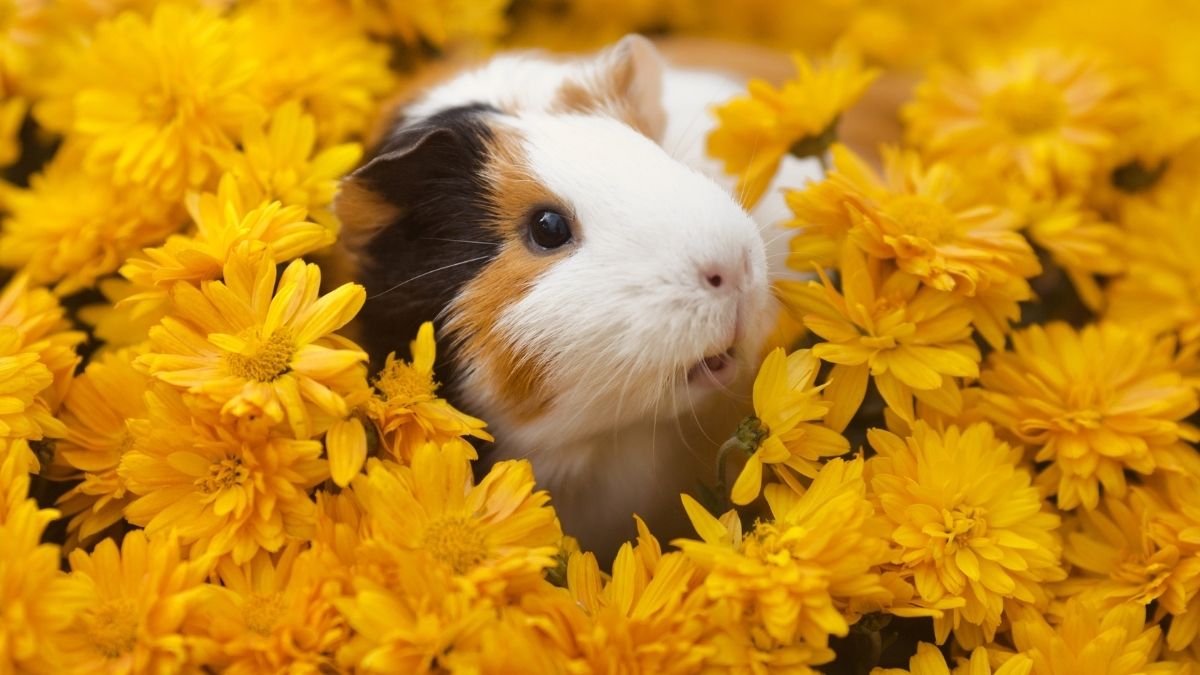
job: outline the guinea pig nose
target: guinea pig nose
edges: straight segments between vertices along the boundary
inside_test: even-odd
[[[723,289],[738,289],[746,273],[745,266],[740,261],[730,261],[725,264],[715,264],[711,263],[700,267],[703,286],[714,291],[719,291]]]

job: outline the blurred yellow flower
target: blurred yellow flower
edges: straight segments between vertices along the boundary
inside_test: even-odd
[[[349,629],[332,603],[344,594],[341,582],[327,571],[328,560],[317,551],[293,541],[274,557],[263,550],[241,566],[226,557],[215,568],[221,584],[214,600],[203,607],[208,635],[220,644],[223,653],[219,658],[221,672],[233,674],[330,671],[334,668],[334,653],[349,635]]]
[[[64,403],[61,418],[67,429],[66,437],[57,443],[55,461],[70,477],[82,479],[59,498],[58,506],[70,519],[67,526],[69,536],[68,545],[90,545],[94,537],[123,518],[123,510],[131,498],[117,470],[123,452],[131,448],[135,440],[128,421],[144,418],[147,413],[145,395],[150,379],[133,367],[134,350],[125,349],[108,353],[91,361],[83,373],[75,379]]]
[[[13,164],[20,158],[21,148],[19,135],[28,109],[28,101],[20,97],[4,97],[8,99],[0,103],[0,169]]]
[[[1107,493],[1120,497],[1126,492],[1125,470],[1149,475],[1157,470],[1180,471],[1199,462],[1187,457],[1195,453],[1181,439],[1197,440],[1196,432],[1182,421],[1199,408],[1196,393],[1173,367],[1174,339],[1160,339],[1110,323],[1091,324],[1078,331],[1057,321],[1043,326],[1036,325],[1013,334],[1011,351],[991,353],[981,377],[985,413],[1001,428],[1037,448],[1035,462],[1053,462],[1040,480],[1049,481],[1060,509],[1097,508],[1102,483]]]
[[[948,665],[944,656],[937,646],[924,642],[917,644],[917,653],[909,659],[909,669],[889,668],[876,668],[871,671],[871,675],[1028,675],[1033,664],[1028,656],[1021,654],[1011,655],[998,668],[993,669],[989,660],[988,650],[980,646],[972,651],[969,658],[960,658],[960,663],[952,670]]]
[[[748,209],[756,204],[768,187],[783,157],[789,153],[798,157],[823,156],[836,137],[838,119],[843,112],[855,103],[878,74],[877,70],[865,68],[854,53],[846,49],[835,49],[824,62],[812,63],[800,53],[794,53],[792,57],[797,69],[796,78],[785,82],[779,90],[766,81],[755,79],[748,84],[748,96],[733,99],[714,110],[719,124],[708,137],[707,150],[711,156],[723,162],[725,172],[738,178],[736,192],[741,203]]]
[[[913,396],[953,416],[959,413],[963,401],[956,378],[978,376],[979,349],[971,339],[971,313],[956,296],[922,285],[916,277],[897,271],[885,276],[880,260],[867,262],[859,251],[849,247],[843,250],[841,269],[842,293],[838,292],[823,271],[817,270],[822,282],[781,282],[780,295],[786,307],[812,331],[828,341],[813,346],[813,355],[836,365],[830,375],[839,398],[833,402],[835,410],[856,411],[865,394],[868,373],[888,406],[905,420],[914,420]]]
[[[362,385],[366,355],[347,342],[330,335],[349,321],[365,301],[365,291],[356,284],[346,284],[319,298],[320,269],[315,265],[293,260],[276,281],[275,261],[266,248],[243,245],[224,266],[224,281],[202,282],[199,288],[180,281],[171,288],[172,313],[150,332],[150,344],[136,362],[154,377],[203,397],[220,408],[222,414],[245,419],[264,419],[271,424],[287,423],[296,440],[309,439],[349,413],[342,395]]]
[[[444,568],[481,593],[494,596],[506,593],[511,585],[527,585],[541,578],[542,571],[552,566],[563,534],[546,491],[535,491],[532,471],[528,461],[498,462],[478,484],[473,483],[468,459],[460,453],[427,443],[416,450],[410,466],[386,465],[375,459],[365,475],[354,478],[353,489],[368,518],[365,546],[389,560],[400,554],[415,553],[425,560],[424,564]]]
[[[736,517],[716,519],[688,495],[683,495],[684,504],[701,541],[686,539],[673,541],[705,574],[702,584],[711,600],[730,604],[737,621],[760,627],[773,642],[786,647],[800,642],[823,651],[831,636],[845,636],[858,615],[854,608],[864,604],[880,607],[892,598],[876,571],[889,557],[888,542],[874,524],[874,510],[866,496],[862,460],[828,460],[803,495],[781,484],[768,485],[765,492],[773,519],[756,521],[753,529],[743,536]]]
[[[820,398],[821,387],[813,386],[821,364],[810,350],[799,350],[787,355],[781,347],[770,352],[760,367],[753,386],[754,417],[750,421],[752,435],[745,447],[751,454],[732,487],[731,500],[738,505],[748,504],[758,497],[762,482],[763,464],[770,466],[779,478],[796,489],[800,489],[800,484],[792,472],[809,477],[817,475],[822,457],[841,455],[849,451],[849,443],[839,433],[810,421],[822,419],[831,405]]]
[[[32,287],[27,276],[19,274],[0,290],[0,438],[24,438],[37,441],[45,436],[60,438],[67,432],[62,423],[53,417],[69,385],[79,358],[74,348],[86,338],[83,333],[71,330],[63,309],[53,295],[45,289]],[[30,470],[38,470],[36,463]]]
[[[933,288],[966,296],[979,331],[995,346],[1002,344],[1008,321],[1019,316],[1017,302],[1029,299],[1032,293],[1026,279],[1037,274],[1041,268],[1030,246],[1018,230],[1022,222],[1015,212],[990,203],[986,192],[943,162],[924,164],[916,152],[884,148],[884,174],[880,175],[848,149],[839,145],[833,148],[834,168],[826,180],[787,196],[795,217],[791,224],[803,230],[793,241],[789,264],[796,268],[835,261],[838,247],[852,245],[861,249],[871,258],[891,260],[901,269]]]
[[[117,475],[136,498],[124,509],[129,522],[145,527],[149,534],[174,531],[184,544],[193,544],[191,558],[207,552],[215,556],[229,553],[236,565],[251,559],[261,549],[276,552],[291,539],[306,539],[312,536],[316,511],[308,490],[329,476],[319,442],[275,437],[260,439],[240,438],[201,411],[193,401],[169,387],[159,386],[148,395],[149,418],[129,422],[134,445],[122,454]]]
[[[1128,124],[1127,113],[1123,108],[1124,79],[1100,57],[1093,53],[1031,48],[1012,52],[1004,57],[984,60],[966,70],[939,67],[917,88],[915,100],[903,109],[909,141],[931,156],[960,163],[985,162],[997,175],[1014,174],[1032,187],[1042,190],[1079,191],[1087,186],[1102,159]]]
[[[1077,598],[1068,598],[1058,620],[1054,626],[1038,611],[1026,607],[1012,622],[1012,640],[1018,651],[1029,656],[1033,662],[1032,675],[1130,675],[1159,672],[1165,673],[1176,672],[1166,664],[1157,664],[1162,644],[1160,627],[1147,625],[1144,606],[1134,603],[1128,603],[1106,610]]]
[[[388,67],[392,52],[386,45],[372,41],[355,23],[351,7],[358,0],[334,1],[260,0],[254,3],[238,3],[232,19],[243,52],[257,65],[247,87],[257,101],[277,114],[296,104],[306,113],[313,116],[315,137],[320,148],[346,156],[350,148],[334,148],[333,144],[366,136],[384,97],[394,92],[396,77]],[[413,2],[388,2],[393,11],[404,12]],[[285,149],[288,154],[305,152],[303,142]],[[304,35],[304,49],[297,49],[296,35]],[[279,196],[285,204],[296,203]]]
[[[913,426],[911,435],[904,438],[878,428],[868,431],[868,439],[878,454],[866,464],[873,495],[892,530],[890,537],[896,546],[895,569],[911,580],[921,600],[934,605],[945,599],[961,599],[965,604],[933,619],[937,643],[943,643],[951,631],[973,626],[981,628],[985,641],[990,641],[999,627],[1007,599],[1033,604],[1046,597],[1039,585],[1065,577],[1059,562],[1061,547],[1056,531],[1061,519],[1044,507],[1029,472],[1018,466],[1022,451],[996,439],[991,427],[983,422],[961,430],[953,425],[940,433],[919,419]]]
[[[215,169],[212,151],[233,147],[243,125],[264,115],[262,107],[244,92],[258,64],[240,48],[231,23],[209,8],[168,3],[157,6],[150,20],[128,11],[98,25],[91,39],[69,61],[55,86],[64,100],[49,100],[39,119],[54,131],[67,132],[86,146],[85,168],[93,175],[111,176],[117,186],[141,185],[169,200],[180,198],[186,190],[205,187]]]
[[[59,516],[53,509],[39,509],[35,500],[28,497],[29,479],[28,471],[14,454],[0,454],[0,555],[0,598],[4,599],[0,613],[0,673],[53,673],[62,671],[62,635],[81,605],[70,592],[60,572],[61,556],[58,545],[41,543],[45,527]]]
[[[168,535],[149,537],[139,529],[125,534],[119,549],[111,538],[100,542],[91,554],[79,548],[70,554],[71,573],[68,579],[68,590],[79,609],[71,615],[71,622],[62,639],[70,672],[140,673],[151,672],[177,672],[188,665],[197,666],[206,662],[214,647],[202,639],[196,619],[198,607],[210,599],[213,588],[203,582],[212,565],[211,559],[200,557],[189,559],[183,553],[176,538]]]
[[[0,266],[21,269],[37,284],[55,284],[55,293],[66,295],[94,285],[100,277],[112,273],[143,246],[157,243],[182,225],[182,209],[164,204],[154,195],[133,187],[117,187],[104,177],[86,174],[79,165],[79,153],[63,148],[43,171],[33,176],[29,188],[9,191],[5,197],[10,215],[0,227]]]
[[[391,459],[404,463],[410,462],[416,450],[427,443],[443,444],[460,437],[470,436],[490,442],[494,438],[484,430],[485,423],[456,409],[446,400],[435,395],[439,385],[434,378],[434,364],[436,356],[436,344],[432,322],[426,322],[421,325],[415,340],[410,343],[412,362],[397,359],[394,353],[388,355],[385,365],[372,381],[377,394],[366,401],[366,415],[375,425],[383,447]]]
[[[1115,224],[1107,222],[1097,214],[1082,207],[1077,199],[1066,198],[1034,209],[1033,217],[1028,229],[1029,239],[1048,252],[1053,260],[1069,277],[1081,300],[1092,310],[1098,310],[1103,305],[1103,291],[1095,279],[1096,275],[1112,277],[1125,271],[1129,235]]]
[[[348,0],[360,24],[366,31],[384,37],[396,37],[412,46],[423,41],[440,48],[473,43],[487,47],[506,31],[505,10],[509,0],[412,0],[400,3],[387,0]]]
[[[361,157],[361,146],[356,143],[347,143],[316,151],[315,119],[302,111],[300,105],[294,101],[286,103],[275,110],[267,128],[252,124],[244,129],[241,150],[222,156],[221,166],[235,178],[244,204],[253,205],[276,201],[286,206],[301,206],[318,223],[331,231],[336,231],[337,223],[329,208],[337,188],[338,180],[352,169]],[[198,224],[205,217],[216,216],[210,201],[202,206],[194,205]],[[234,224],[226,220],[226,226]]]

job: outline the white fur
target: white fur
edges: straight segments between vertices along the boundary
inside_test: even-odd
[[[684,519],[678,495],[714,478],[714,450],[749,410],[749,390],[763,341],[778,311],[769,291],[770,270],[782,270],[788,241],[775,226],[788,215],[778,183],[796,186],[821,175],[817,162],[788,161],[752,219],[731,195],[735,180],[704,154],[704,140],[715,122],[710,107],[742,92],[742,84],[721,74],[666,67],[661,70],[666,127],[660,146],[619,121],[599,116],[547,112],[562,81],[606,67],[613,51],[591,60],[569,63],[548,61],[533,55],[505,55],[436,89],[407,113],[423,116],[451,106],[483,101],[516,113],[493,121],[509,126],[521,136],[533,176],[566,204],[578,226],[575,239],[521,300],[503,312],[499,328],[521,353],[544,364],[551,406],[533,421],[517,421],[500,402],[487,364],[468,364],[464,389],[468,408],[488,421],[498,441],[494,459],[529,458],[540,483],[550,490],[566,530],[601,555],[611,555],[619,542],[633,532],[632,513],[640,513],[656,531],[682,535]],[[704,358],[724,350],[736,341],[738,377],[726,392],[688,385],[685,371]],[[726,281],[718,289],[706,284],[706,274],[720,273]]]

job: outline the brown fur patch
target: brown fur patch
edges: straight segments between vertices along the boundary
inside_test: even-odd
[[[617,46],[610,65],[582,79],[569,79],[560,86],[550,109],[554,112],[587,114],[608,116],[623,122],[652,140],[659,142],[665,129],[666,115],[661,100],[661,80],[658,70],[661,66],[653,49],[648,41],[641,40],[628,43],[624,42]]]
[[[455,335],[462,363],[479,364],[516,421],[528,421],[544,413],[552,401],[552,392],[547,390],[547,364],[536,355],[520,352],[498,330],[500,318],[505,310],[525,296],[536,281],[558,258],[554,255],[536,255],[524,243],[526,220],[535,207],[560,205],[560,200],[530,174],[519,140],[512,132],[499,129],[489,144],[489,158],[485,176],[491,187],[490,199],[495,226],[503,242],[496,258],[465,286],[452,306],[447,326]]]

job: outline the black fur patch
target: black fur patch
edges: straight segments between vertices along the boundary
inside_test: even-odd
[[[359,282],[364,285],[368,298],[359,316],[361,344],[368,350],[373,368],[380,367],[389,351],[404,356],[422,321],[433,321],[440,330],[443,311],[466,283],[497,255],[501,242],[498,231],[489,226],[488,185],[482,174],[492,133],[482,116],[500,112],[484,104],[452,108],[391,133],[374,157],[351,177],[398,208],[397,220],[386,225],[358,251],[360,263]],[[448,342],[439,340],[438,379],[450,386],[454,382],[453,355],[446,353]]]

